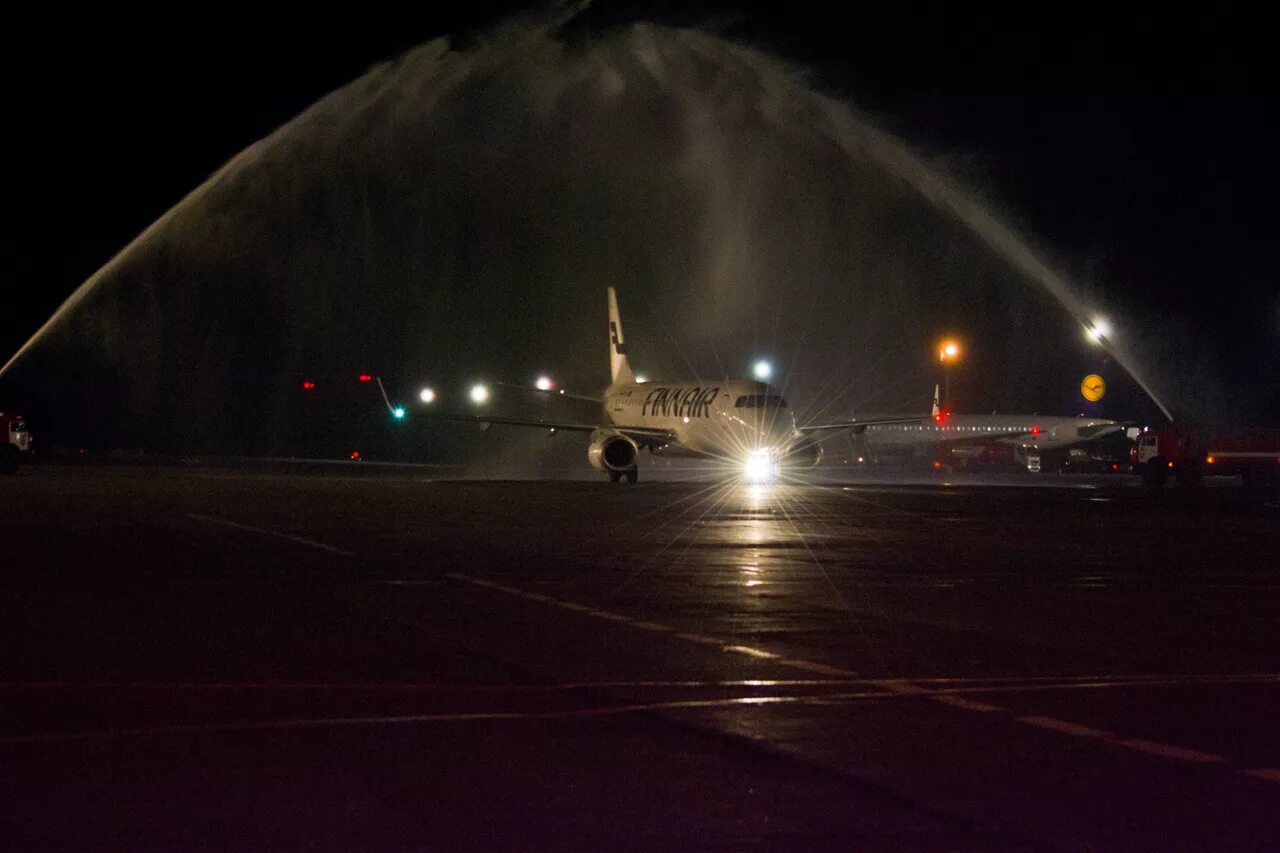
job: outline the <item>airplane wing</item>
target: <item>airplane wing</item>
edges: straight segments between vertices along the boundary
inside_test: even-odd
[[[439,419],[474,423],[484,427],[494,424],[540,428],[555,431],[591,432],[602,427],[596,424],[548,421],[469,415],[455,415],[432,413],[426,413],[428,417]]]
[[[553,431],[584,432],[589,433],[600,429],[613,431],[626,436],[642,446],[671,443],[677,441],[675,436],[671,431],[657,429],[598,424],[534,420],[476,415],[456,415],[429,413],[429,417],[440,419],[474,423],[484,428],[494,424],[538,428]]]
[[[842,422],[798,427],[799,432],[806,435],[819,432],[848,429],[857,431],[870,426],[917,423],[933,420],[930,415],[922,415],[917,417],[902,417],[860,420],[856,419]]]

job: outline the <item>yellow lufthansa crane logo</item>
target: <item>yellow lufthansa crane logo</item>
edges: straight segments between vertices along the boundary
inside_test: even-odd
[[[1081,383],[1080,390],[1083,397],[1090,402],[1097,402],[1104,396],[1106,388],[1106,384],[1104,380],[1101,376],[1094,374],[1090,374],[1083,379]]]

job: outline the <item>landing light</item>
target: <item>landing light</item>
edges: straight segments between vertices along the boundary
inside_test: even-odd
[[[771,454],[766,448],[750,452],[744,462],[744,475],[747,482],[752,483],[769,483],[777,476],[778,466]]]
[[[649,379],[644,375],[638,373],[635,377],[636,384],[641,384],[646,383]]]
[[[541,391],[551,391],[555,386],[554,380],[544,375],[537,378],[535,382],[535,387]]]
[[[422,402],[426,404],[430,404],[434,402],[436,398],[436,395],[433,389],[426,387],[420,391],[419,397]]]
[[[469,396],[473,403],[480,404],[486,403],[490,397],[490,392],[486,385],[480,384],[476,384],[470,389]]]
[[[758,381],[767,381],[771,378],[773,369],[769,361],[761,359],[756,362],[753,367],[753,374]]]

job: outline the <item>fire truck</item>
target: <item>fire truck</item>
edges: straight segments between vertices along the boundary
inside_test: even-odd
[[[0,412],[0,430],[3,430],[4,442],[0,447],[0,474],[11,474],[16,472],[21,459],[30,453],[32,439],[23,418],[19,415]]]
[[[1145,431],[1139,435],[1130,453],[1134,472],[1141,475],[1148,486],[1163,487],[1171,474],[1184,486],[1197,486],[1205,475],[1239,476],[1248,488],[1262,490],[1280,488],[1280,430],[1254,429],[1205,437],[1185,428],[1171,426],[1159,431]]]

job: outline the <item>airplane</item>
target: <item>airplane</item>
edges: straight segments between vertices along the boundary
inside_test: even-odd
[[[600,399],[589,398],[603,406],[600,419],[594,423],[543,421],[475,415],[433,414],[438,418],[478,423],[484,428],[496,424],[588,433],[587,462],[614,482],[638,483],[640,450],[645,449],[656,455],[710,459],[730,463],[748,482],[768,482],[784,468],[813,468],[822,457],[820,435],[836,431],[929,421],[928,415],[908,416],[797,426],[794,414],[779,391],[767,383],[754,380],[639,382],[629,364],[615,288],[607,288],[611,382]]]
[[[910,423],[874,424],[853,430],[855,445],[863,458],[880,455],[901,456],[935,450],[963,459],[978,459],[998,447],[1020,456],[1028,463],[1041,452],[1052,451],[1095,440],[1126,428],[1127,423],[1101,418],[1024,414],[990,415],[955,414],[942,410],[939,404],[938,387],[935,386],[931,420]]]

